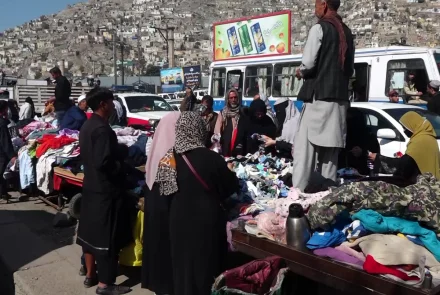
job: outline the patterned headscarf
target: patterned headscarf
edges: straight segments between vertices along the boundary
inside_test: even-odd
[[[181,154],[194,149],[201,147],[205,147],[205,143],[207,134],[206,126],[203,120],[200,115],[196,112],[183,112],[177,122],[176,127],[176,140],[175,144],[174,149],[176,153]]]
[[[174,156],[174,152],[181,154],[200,147],[205,147],[204,143],[207,134],[204,122],[199,113],[187,111],[188,112],[182,112],[176,124],[176,136],[174,148],[170,149],[165,156],[161,159],[156,177],[156,182],[160,183],[160,194],[165,195],[172,195],[178,191],[176,165],[176,161]]]

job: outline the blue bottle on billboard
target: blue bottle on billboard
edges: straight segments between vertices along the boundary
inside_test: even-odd
[[[238,39],[237,33],[235,27],[233,26],[227,30],[228,37],[231,49],[231,52],[233,56],[240,54],[241,50],[240,45]]]
[[[257,23],[251,26],[251,30],[254,42],[258,53],[261,53],[266,50],[266,45],[263,38],[263,34],[259,23]]]

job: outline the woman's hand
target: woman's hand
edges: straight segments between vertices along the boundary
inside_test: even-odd
[[[273,139],[267,136],[263,135],[261,137],[265,144],[265,147],[268,147],[276,144],[276,141]]]
[[[377,154],[378,153],[369,153],[368,158],[370,159],[368,160],[375,161]]]
[[[233,171],[234,167],[234,163],[232,162],[228,163],[227,165],[229,169],[229,170]]]
[[[354,156],[356,157],[360,157],[362,154],[362,150],[359,146],[355,146],[351,151]]]

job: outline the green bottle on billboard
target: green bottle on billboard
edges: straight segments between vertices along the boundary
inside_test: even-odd
[[[253,50],[253,48],[247,24],[245,24],[238,29],[243,49],[244,49],[244,53],[247,54],[251,53]]]

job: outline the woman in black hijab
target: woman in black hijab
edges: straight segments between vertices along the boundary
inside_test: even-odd
[[[264,142],[260,141],[258,137],[252,136],[256,134],[260,135],[264,135],[270,138],[275,139],[277,130],[276,126],[272,120],[267,114],[267,108],[265,103],[261,100],[255,100],[250,104],[249,111],[249,120],[247,146],[247,152],[252,154],[258,151],[261,144],[264,144]]]
[[[339,156],[339,168],[355,168],[361,175],[369,175],[368,160],[368,156],[369,152],[380,154],[380,146],[375,135],[370,132],[369,131],[366,124],[366,117],[361,111],[351,108],[347,111],[347,126],[346,147],[341,152]],[[379,167],[375,164],[374,170],[377,172]]]

